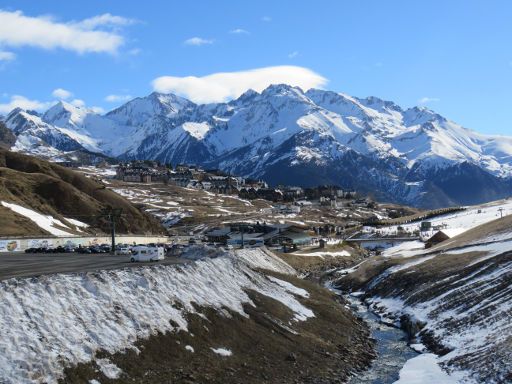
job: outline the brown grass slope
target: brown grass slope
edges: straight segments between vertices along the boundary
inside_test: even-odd
[[[139,383],[143,384],[194,383],[229,384],[259,384],[264,383],[287,384],[315,384],[344,383],[350,375],[367,367],[374,355],[372,342],[365,324],[339,303],[336,296],[315,284],[294,277],[272,273],[278,277],[310,292],[310,298],[299,300],[315,313],[315,317],[303,322],[292,321],[293,313],[281,303],[253,291],[247,291],[254,305],[247,304],[243,307],[249,317],[229,312],[229,317],[206,307],[196,307],[197,313],[188,315],[188,331],[158,333],[145,340],[140,340],[135,344],[140,353],[130,350],[113,354],[102,350],[96,358],[107,358],[123,370],[118,379],[108,379],[93,362],[66,368],[64,377],[58,382],[71,384],[90,383],[93,379],[105,384]],[[225,347],[233,352],[232,356],[223,357],[213,353],[211,348]],[[188,345],[194,349],[193,353],[184,348]]]
[[[0,201],[18,204],[44,214],[48,214],[63,221],[65,217],[76,219],[91,225],[90,233],[109,232],[110,224],[106,218],[100,217],[101,211],[107,207],[122,208],[123,216],[117,221],[117,228],[120,233],[150,234],[163,233],[163,229],[157,221],[152,217],[138,209],[124,198],[109,190],[103,185],[69,169],[32,157],[0,149]],[[47,233],[30,220],[0,205],[0,236],[42,235]]]

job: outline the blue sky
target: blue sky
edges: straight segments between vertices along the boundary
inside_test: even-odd
[[[512,102],[512,2],[506,1],[284,1],[82,1],[0,1],[0,114],[15,104],[43,109],[59,98],[109,110],[121,104],[124,98],[149,94],[156,87],[161,90],[177,90],[197,101],[234,97],[245,86],[264,83],[266,78],[298,79],[298,84],[313,85],[362,97],[372,95],[394,101],[404,107],[424,105],[465,126],[484,133],[512,134],[509,119]],[[257,70],[202,79],[180,79],[187,76],[205,77],[212,74]],[[298,68],[273,68],[278,66],[293,66]]]

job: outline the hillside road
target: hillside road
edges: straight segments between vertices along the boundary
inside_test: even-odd
[[[101,270],[106,270],[138,267],[146,265],[164,265],[181,264],[189,261],[175,257],[166,257],[165,260],[154,262],[141,262],[131,263],[128,256],[118,256],[106,254],[89,254],[69,253],[47,254],[40,253],[34,254],[28,253],[0,253],[0,280],[4,280],[16,277],[31,277],[59,273],[87,272]]]

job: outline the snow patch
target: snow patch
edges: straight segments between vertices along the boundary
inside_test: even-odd
[[[101,371],[107,378],[111,379],[115,379],[119,378],[122,372],[122,370],[118,367],[115,364],[111,363],[109,359],[98,359],[97,358],[96,363],[99,367]]]
[[[74,234],[70,233],[54,227],[55,224],[61,227],[68,228],[64,223],[50,215],[44,215],[32,210],[13,203],[9,203],[2,201],[1,204],[5,207],[10,209],[20,215],[26,217],[37,224],[40,228],[50,233],[55,236],[73,236]]]
[[[399,373],[400,379],[393,384],[430,384],[434,383],[439,384],[454,384],[461,383],[463,378],[461,375],[454,375],[452,376],[442,370],[438,363],[438,359],[436,355],[431,353],[424,354],[421,354],[407,361]]]
[[[268,276],[269,279],[284,288],[288,292],[302,297],[307,298],[309,297],[309,293],[305,290],[301,288],[299,288],[288,282],[274,277],[272,276]]]
[[[222,356],[227,357],[232,355],[232,351],[228,349],[222,348],[211,348],[212,351],[217,354]]]
[[[202,140],[210,129],[210,127],[207,122],[199,123],[191,122],[187,122],[183,124],[182,125],[183,129],[189,133],[190,135],[199,140]]]

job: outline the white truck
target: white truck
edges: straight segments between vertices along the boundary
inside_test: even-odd
[[[164,249],[165,248],[161,247],[137,246],[132,248],[132,253],[130,257],[130,261],[133,262],[156,261],[164,259]]]

